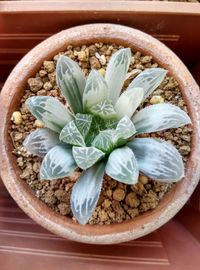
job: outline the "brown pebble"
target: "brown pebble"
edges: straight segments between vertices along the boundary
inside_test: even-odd
[[[45,96],[47,92],[45,89],[42,89],[38,91],[37,94],[39,96]]]
[[[40,70],[39,72],[39,76],[42,77],[43,77],[47,75],[47,71],[45,70]]]
[[[128,213],[131,217],[132,218],[133,218],[139,215],[139,210],[136,208],[132,209],[128,209],[127,211]]]
[[[105,208],[109,208],[111,204],[111,201],[109,199],[105,199],[103,203],[103,205]]]
[[[33,165],[33,171],[37,173],[39,172],[40,168],[40,163],[39,162],[35,162]]]
[[[55,191],[55,195],[58,200],[62,202],[66,202],[68,197],[67,192],[64,190],[59,190],[61,189]]]
[[[94,56],[93,55],[90,59],[90,62],[91,68],[96,69],[100,69],[101,68],[101,64],[100,64],[98,59]]]
[[[43,87],[44,87],[44,89],[48,91],[52,89],[52,84],[50,82],[46,82]]]
[[[45,193],[45,198],[44,199],[45,203],[49,204],[50,205],[54,205],[55,204],[57,200],[55,196],[53,191],[49,190]]]
[[[179,150],[182,155],[188,155],[188,154],[191,150],[190,146],[186,145],[184,145],[180,147]]]
[[[117,201],[122,201],[125,197],[125,191],[123,189],[119,188],[115,189],[115,191],[113,193],[113,199]]]
[[[23,134],[21,133],[16,133],[14,136],[14,141],[19,141],[23,138]]]
[[[54,62],[52,61],[44,61],[43,64],[45,69],[48,73],[52,73],[55,69]]]
[[[52,85],[55,85],[56,83],[56,72],[55,71],[53,72],[48,74],[48,77]]]
[[[24,158],[21,157],[17,158],[17,162],[20,167],[22,167],[24,164],[23,159]]]
[[[70,206],[65,203],[60,203],[59,205],[58,203],[58,208],[61,215],[66,215],[70,214],[70,210],[71,212],[70,207]]]
[[[23,173],[19,176],[23,179],[29,179],[32,171],[30,168],[26,167],[22,172]]]
[[[143,58],[142,56],[141,63],[144,64],[151,62],[152,58],[152,56],[144,56]]]
[[[106,195],[110,198],[112,197],[112,190],[111,189],[107,189],[106,191]]]
[[[138,199],[137,200],[137,196],[136,193],[132,192],[130,192],[126,197],[125,201],[127,205],[128,204],[130,207],[137,207],[139,204],[140,203]]]
[[[28,79],[28,84],[32,92],[36,92],[40,90],[43,86],[43,82],[42,82],[41,78],[37,77],[36,78],[32,78]]]
[[[99,218],[101,222],[103,222],[107,220],[108,219],[108,215],[106,211],[104,210],[100,210],[98,213]]]
[[[148,177],[144,175],[140,175],[139,177],[139,181],[144,185],[148,183]]]

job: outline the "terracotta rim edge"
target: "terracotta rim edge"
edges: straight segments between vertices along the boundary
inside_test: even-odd
[[[81,242],[97,244],[104,244],[117,243],[137,238],[145,235],[160,227],[177,213],[189,198],[199,181],[200,171],[200,94],[198,86],[187,69],[178,57],[169,49],[163,44],[154,38],[138,30],[124,26],[109,24],[90,24],[71,28],[54,35],[41,43],[34,48],[19,62],[10,75],[5,84],[2,90],[0,104],[0,117],[1,121],[0,128],[0,150],[1,154],[0,161],[2,179],[9,192],[23,210],[32,218],[44,227],[61,236],[73,240]],[[67,44],[82,43],[92,43],[99,40],[107,42],[114,42],[135,48],[145,53],[152,55],[154,59],[167,69],[177,79],[182,90],[184,89],[183,94],[188,106],[191,118],[195,124],[193,130],[192,152],[187,167],[185,179],[180,182],[173,194],[173,198],[169,201],[166,207],[160,207],[158,211],[153,210],[150,215],[143,215],[144,224],[139,224],[138,219],[122,224],[110,225],[109,229],[104,225],[105,233],[101,232],[97,233],[96,225],[85,225],[85,233],[81,234],[78,229],[84,230],[83,226],[70,222],[62,217],[51,215],[51,211],[42,206],[31,193],[23,189],[24,185],[17,183],[18,175],[12,163],[12,159],[9,151],[9,144],[7,138],[7,122],[10,117],[9,105],[16,97],[15,88],[25,82],[32,72],[38,68],[44,59],[48,59],[57,52],[65,48]],[[13,83],[13,79],[16,83],[15,87]],[[152,219],[148,219],[151,214]]]

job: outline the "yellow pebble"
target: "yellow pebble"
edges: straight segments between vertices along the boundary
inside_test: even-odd
[[[155,104],[164,103],[164,98],[160,96],[156,95],[154,96],[150,99],[150,103],[153,105]]]
[[[11,119],[12,120],[14,124],[19,125],[22,123],[22,117],[21,112],[17,111],[13,112]]]
[[[106,71],[104,70],[106,69],[103,68],[99,69],[100,74],[103,76],[105,76]]]
[[[44,126],[44,125],[40,120],[36,119],[34,125],[38,128],[43,128]]]

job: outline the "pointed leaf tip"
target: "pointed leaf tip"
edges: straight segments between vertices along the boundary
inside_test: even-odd
[[[46,179],[51,180],[65,177],[71,175],[71,174],[76,168],[77,167],[73,158],[71,149],[65,148],[67,147],[60,145],[58,145],[54,147],[47,153],[42,162],[40,170],[40,179]]]
[[[108,95],[108,87],[106,82],[105,79],[101,76],[99,72],[95,70],[92,70],[89,75],[87,79],[86,84],[83,95],[83,101],[84,111],[86,111],[97,104],[100,103],[106,99]]]
[[[120,119],[126,115],[127,116],[130,118],[132,117],[135,111],[142,101],[143,99],[144,94],[143,93],[143,89],[141,88],[129,88],[121,94],[115,105],[115,109],[117,113],[118,119]]]
[[[64,142],[68,144],[70,144],[76,146],[85,146],[85,142],[83,137],[75,124],[75,121],[71,121],[63,128],[60,134],[60,135],[59,139]]]
[[[59,133],[66,124],[73,119],[72,115],[67,109],[64,105],[55,98],[48,96],[34,96],[27,99],[26,104],[30,112],[47,127],[52,130],[58,133]]]
[[[106,155],[100,150],[94,147],[73,147],[73,156],[75,160],[78,167],[84,170],[88,169],[89,168],[93,165],[103,157]]]
[[[104,161],[96,164],[95,165],[84,172],[82,174],[78,181],[77,181],[73,187],[71,197],[71,207],[74,217],[77,219],[80,224],[85,225],[88,221],[92,214],[95,208],[98,201],[102,186],[105,167]]]
[[[135,114],[132,119],[138,134],[146,133],[155,132],[171,128],[177,128],[191,123],[191,119],[190,118],[185,111],[182,110],[177,106],[167,103],[161,103],[163,104],[159,104],[148,106]]]
[[[52,148],[60,142],[59,139],[59,135],[49,129],[45,128],[40,128],[42,129],[38,129],[30,133],[26,138],[23,143],[23,145],[27,150],[30,153],[35,155],[44,157],[51,148]]]
[[[139,172],[138,168],[138,164],[133,152],[129,147],[125,146],[126,147],[119,148],[114,150],[110,155],[105,170],[108,175],[114,179],[120,182],[127,184],[136,184],[138,181]]]
[[[81,69],[76,62],[69,58],[69,57],[63,55],[59,57],[56,68],[56,77],[57,83],[64,97],[65,97],[74,113],[79,113],[83,112],[83,108],[82,99],[83,93],[85,86],[85,78],[83,73]]]
[[[118,50],[117,52],[113,54],[109,62],[106,70],[105,79],[108,85],[109,91],[109,99],[112,100],[113,104],[115,104],[119,96],[123,86],[130,63],[131,59],[131,52],[130,48],[126,48],[124,49]]]
[[[142,72],[135,78],[133,80],[129,86],[129,88],[143,88],[144,94],[143,100],[144,100],[161,84],[165,77],[168,71],[162,68],[148,68]]]

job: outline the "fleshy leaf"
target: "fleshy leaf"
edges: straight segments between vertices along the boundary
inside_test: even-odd
[[[48,151],[60,142],[59,139],[59,135],[51,130],[46,128],[40,128],[30,133],[26,138],[23,143],[23,145],[26,149],[26,150],[32,154],[43,157],[47,154]]]
[[[95,105],[90,108],[90,113],[92,113],[92,114],[100,117],[104,119],[112,119],[116,117],[116,113],[113,106],[111,101],[107,100],[105,100]]]
[[[95,208],[98,201],[102,185],[104,173],[105,165],[103,162],[102,162],[95,164],[95,165],[84,172],[83,173],[80,178],[75,184],[73,187],[71,197],[71,208],[74,216],[78,221],[80,223],[84,225],[87,223],[93,212]]]
[[[143,99],[143,89],[141,88],[128,88],[127,90],[123,92],[117,101],[115,105],[115,109],[117,113],[118,119],[120,119],[126,115],[127,116],[130,118],[131,118],[133,114],[142,101]]]
[[[42,162],[40,170],[40,178],[42,179],[46,179],[51,180],[60,178],[68,176],[74,171],[77,166],[72,155],[72,150],[67,148],[66,147],[61,145],[58,145],[54,147],[47,153]]]
[[[122,49],[113,54],[109,62],[106,70],[105,79],[108,85],[109,91],[109,99],[113,101],[113,104],[115,104],[119,96],[123,86],[130,63],[131,57],[131,52],[130,48],[125,48],[127,49]]]
[[[136,132],[135,126],[134,125],[130,119],[128,118],[130,117],[124,116],[118,123],[116,128],[116,132],[120,135],[118,136],[121,137],[125,139],[127,139],[134,135]]]
[[[148,68],[142,72],[135,78],[133,80],[129,86],[129,88],[143,88],[144,94],[143,100],[145,100],[161,83],[164,79],[167,73],[168,72],[164,69],[160,68]]]
[[[98,135],[101,130],[105,130],[106,128],[105,124],[105,120],[97,116],[93,116],[93,121],[92,121],[90,129],[88,134],[85,140],[86,144],[90,146],[95,137]]]
[[[108,153],[113,149],[114,145],[113,140],[114,142],[115,130],[108,129],[103,131],[102,131],[97,135],[92,143],[92,146],[97,148],[104,152],[104,153]]]
[[[110,129],[115,129],[119,121],[115,119],[109,119],[105,121],[105,128]]]
[[[179,153],[176,148],[169,143],[161,140],[150,138],[137,138],[127,144],[133,151],[138,162],[139,166],[139,170],[154,180],[158,180],[162,182],[175,182],[181,180],[182,177],[184,177],[184,166],[181,155]]]
[[[80,113],[76,114],[75,119],[75,123],[77,127],[81,134],[82,134],[83,138],[87,138],[86,137],[90,129],[92,121],[92,115],[84,114],[78,114]]]
[[[125,146],[126,147],[119,148],[114,150],[109,156],[105,171],[109,176],[118,181],[127,184],[136,184],[138,181],[139,170],[138,169],[138,164],[133,152],[129,147]]]
[[[82,98],[84,89],[85,87],[85,80],[84,75],[81,69],[76,62],[75,62],[68,57],[63,55],[59,57],[57,64],[56,71],[56,75],[57,83],[63,95],[67,100],[71,108],[74,113],[79,113],[83,112]]]
[[[47,127],[52,130],[58,133],[60,132],[65,125],[73,119],[72,115],[67,109],[64,105],[55,98],[48,96],[34,96],[27,99],[26,104],[30,112]]]
[[[94,147],[73,147],[73,156],[78,166],[79,167],[84,170],[85,170],[92,166],[93,165],[102,158],[105,154],[100,150]]]
[[[106,99],[108,95],[108,88],[107,84],[105,80],[100,74],[98,71],[94,70],[92,70],[89,75],[87,79],[86,84],[83,95],[83,103],[84,109],[86,112],[89,108]]]
[[[186,112],[185,112],[178,107],[174,105],[166,103],[161,103],[163,104],[158,104],[149,106],[141,110],[133,116],[132,120],[134,124],[137,131],[137,134],[147,133],[159,131],[171,128],[177,128],[187,124],[188,124],[192,123],[189,117]]]
[[[66,143],[76,146],[85,146],[84,138],[83,137],[79,131],[75,124],[75,121],[71,121],[63,128],[60,134],[60,140]]]

